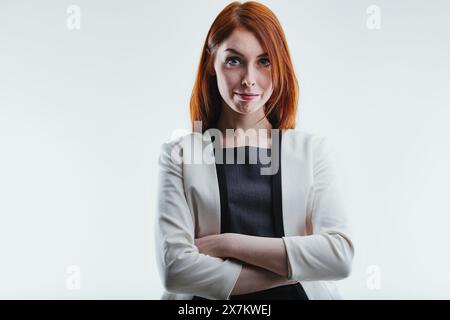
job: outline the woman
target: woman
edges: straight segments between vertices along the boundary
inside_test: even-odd
[[[156,243],[158,266],[166,291],[161,299],[337,299],[341,297],[332,281],[342,279],[349,275],[354,253],[345,213],[340,202],[330,154],[324,139],[314,134],[295,129],[298,95],[298,86],[283,30],[275,15],[265,6],[256,2],[232,2],[217,16],[207,35],[191,100],[191,116],[194,132],[163,144],[159,160],[158,198],[156,228]],[[264,152],[268,157],[262,161]]]

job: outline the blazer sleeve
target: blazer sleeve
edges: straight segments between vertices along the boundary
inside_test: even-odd
[[[242,264],[234,260],[218,258],[200,253],[194,243],[195,227],[195,218],[188,206],[184,191],[183,174],[183,165],[172,156],[172,151],[175,145],[170,141],[162,145],[158,162],[159,166],[157,192],[157,207],[155,229],[155,239],[158,269],[166,290],[170,292],[196,295],[210,299],[228,300],[232,290],[242,269]]]
[[[346,214],[341,202],[336,176],[333,167],[332,155],[325,138],[316,136],[312,144],[313,182],[312,195],[312,211],[311,216],[312,234],[304,236],[287,236],[283,237],[288,258],[288,278],[292,280],[305,281],[336,280],[348,277],[351,271],[351,267],[354,254],[354,247],[352,242]]]

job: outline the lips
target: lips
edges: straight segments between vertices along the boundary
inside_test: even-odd
[[[259,96],[259,94],[251,93],[241,93],[235,92],[235,94],[237,94],[241,100],[248,101],[255,99]]]
[[[242,92],[244,93],[236,92],[235,93],[242,96],[257,96],[260,94],[252,93],[248,93]]]

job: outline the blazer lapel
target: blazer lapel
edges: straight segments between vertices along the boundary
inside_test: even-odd
[[[283,140],[281,162],[281,166],[283,169],[281,173],[282,197],[283,218],[284,230],[286,236],[301,235],[305,235],[306,231],[305,229],[306,213],[307,200],[305,195],[309,195],[307,188],[306,178],[304,176],[304,171],[305,162],[303,158],[303,153],[301,141],[296,135],[294,130],[286,130],[283,135]]]
[[[195,237],[202,237],[208,235],[220,233],[220,221],[221,205],[218,180],[215,166],[214,149],[210,139],[210,135],[206,132],[204,136],[200,134],[194,134],[194,150],[198,157],[204,157],[199,164],[186,165],[184,168],[185,186],[185,191],[189,206],[195,217]]]

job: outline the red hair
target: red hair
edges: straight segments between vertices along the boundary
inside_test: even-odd
[[[202,51],[196,78],[190,101],[190,113],[193,131],[195,121],[202,121],[202,133],[208,129],[215,127],[220,115],[223,100],[217,86],[217,79],[213,72],[217,47],[232,34],[236,28],[243,28],[253,33],[267,52],[271,64],[272,72],[273,93],[266,104],[264,110],[265,115],[275,129],[291,129],[295,127],[299,90],[286,39],[281,25],[273,12],[262,4],[252,1],[241,3],[236,1],[229,4],[221,11],[214,21],[208,32]]]

